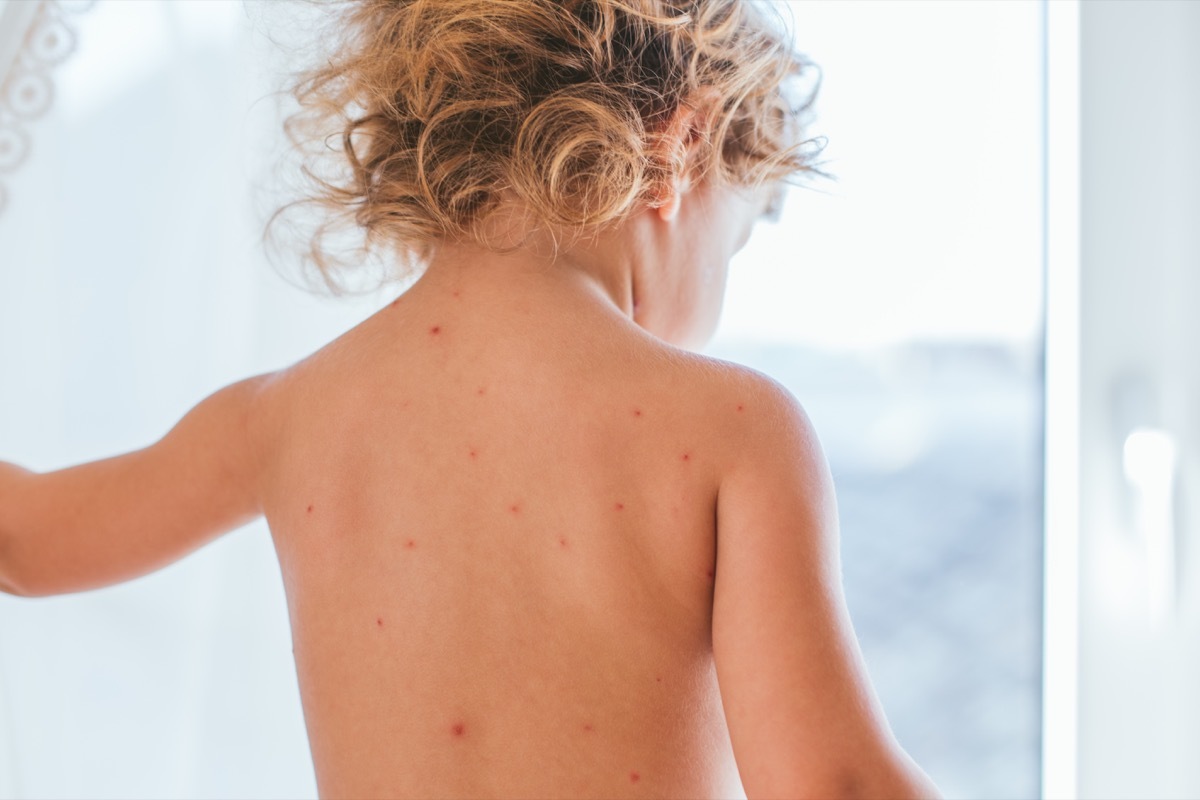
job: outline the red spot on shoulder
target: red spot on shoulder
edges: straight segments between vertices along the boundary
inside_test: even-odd
[[[662,678],[661,676],[657,676],[656,678],[656,682],[662,682]]]
[[[560,546],[565,548],[569,545],[567,541],[564,537],[560,537],[559,542]]]
[[[586,723],[582,726],[584,731],[589,732],[593,731],[593,725],[590,723]]]
[[[458,298],[460,298],[460,291],[456,290],[452,292],[452,296],[457,299]]]
[[[520,505],[513,503],[509,508],[510,512],[514,514],[520,514]]]
[[[438,335],[441,331],[441,325],[433,325],[429,330],[430,334],[434,335]]]
[[[744,406],[742,404],[738,404],[737,406],[737,410],[738,412],[742,412],[744,410]]]
[[[465,725],[460,722],[453,724],[451,730],[455,737],[462,736],[465,734]]]
[[[620,502],[616,502],[614,505],[614,510],[619,511],[620,511],[624,510],[625,506]]]
[[[633,409],[633,416],[637,417],[641,417],[642,415],[642,410],[637,408]]]
[[[311,504],[307,506],[307,513],[311,513],[313,510],[313,504],[312,506]]]
[[[639,773],[635,771],[630,771],[630,779],[631,783],[635,783],[639,781],[640,777]]]
[[[472,460],[477,458],[477,453],[476,449],[472,448],[469,451],[469,456]]]
[[[411,539],[408,539],[405,544],[406,548],[411,549],[415,548],[415,541]]]
[[[479,387],[477,390],[477,395],[482,396],[486,393],[486,391],[485,387]]]
[[[690,457],[690,453],[684,453],[682,456],[682,461],[686,461],[684,462],[690,461],[691,455]]]
[[[383,625],[383,621],[382,618],[377,618],[377,624],[378,626],[382,626]]]

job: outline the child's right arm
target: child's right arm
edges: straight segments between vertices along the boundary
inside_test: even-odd
[[[270,419],[267,387],[277,373],[267,373],[242,380],[214,392],[189,411],[159,441],[131,452],[42,473],[33,472],[0,462],[0,591],[25,597],[41,597],[85,591],[126,581],[167,566],[221,535],[249,522],[262,514],[259,490],[265,435]]]
[[[896,742],[869,682],[842,593],[835,498],[828,466],[807,416],[789,392],[772,382],[757,378],[747,408],[739,453],[720,485],[717,516],[718,544],[713,620],[713,648],[724,709],[741,778],[748,797],[883,797],[896,799],[939,796],[936,787]]]

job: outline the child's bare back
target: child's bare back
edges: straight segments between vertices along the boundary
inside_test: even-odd
[[[321,794],[330,797],[636,796],[731,797],[741,793],[723,714],[711,649],[718,488],[765,402],[745,373],[666,347],[598,303],[531,276],[519,281],[484,264],[458,276],[430,275],[406,295],[282,378],[271,392],[271,433],[263,497],[287,587],[299,678]]]

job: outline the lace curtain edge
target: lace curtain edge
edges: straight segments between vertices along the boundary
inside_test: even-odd
[[[28,157],[32,147],[29,129],[32,123],[46,114],[54,100],[53,69],[65,61],[76,49],[78,37],[71,17],[91,8],[96,0],[39,0],[32,2],[0,2],[0,215],[4,212],[9,200],[5,179],[13,174]]]

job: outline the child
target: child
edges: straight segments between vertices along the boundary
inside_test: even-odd
[[[368,250],[420,277],[399,299],[302,362],[225,387],[198,405],[158,442],[132,453],[40,475],[6,464],[0,471],[0,584],[13,595],[41,596],[93,589],[159,569],[220,535],[265,514],[283,574],[305,718],[321,797],[733,797],[917,797],[937,792],[894,740],[870,688],[841,594],[834,489],[816,435],[795,398],[758,372],[691,353],[711,336],[719,314],[727,265],[789,176],[816,170],[797,135],[800,110],[787,104],[785,82],[809,66],[747,0],[344,0],[335,9],[332,54],[295,85],[300,110],[287,127],[299,147],[319,141],[314,157],[342,154],[342,175],[310,163],[311,203],[327,212],[309,255],[332,288],[348,262],[331,254],[324,235],[346,221],[363,229]]]

